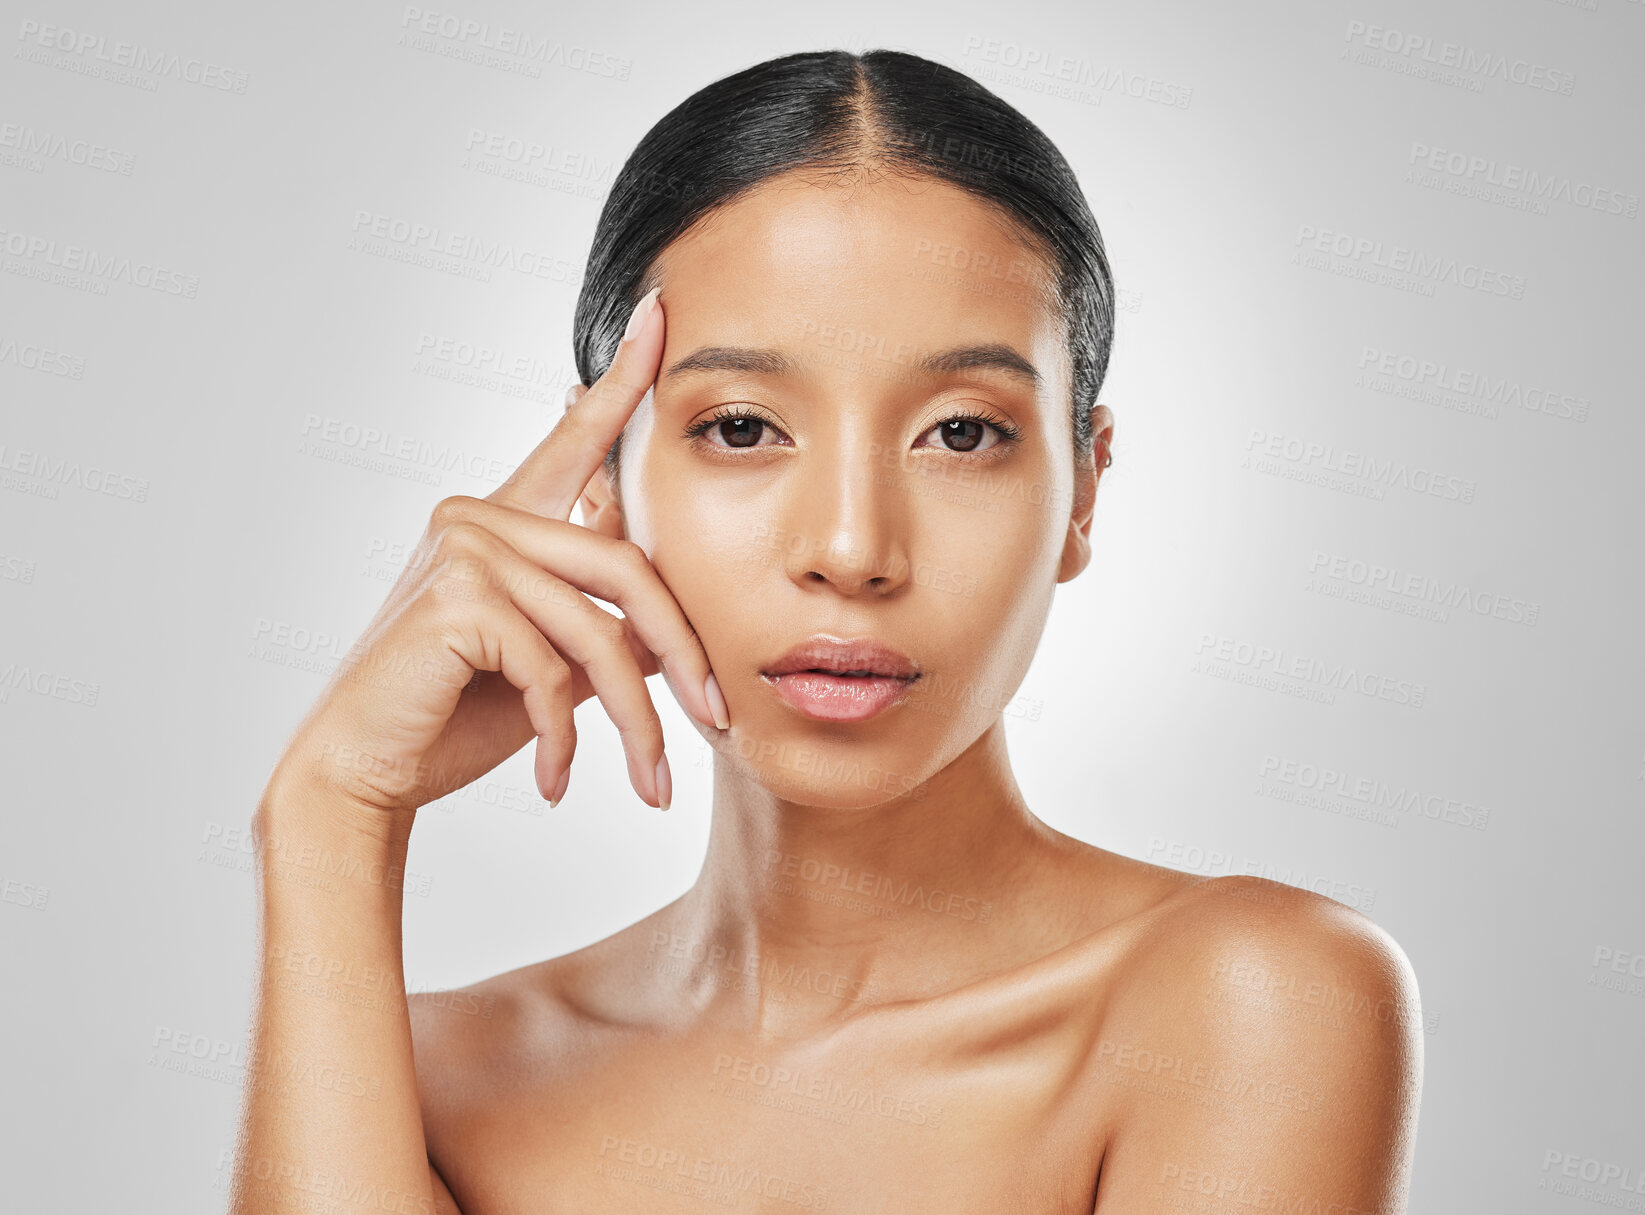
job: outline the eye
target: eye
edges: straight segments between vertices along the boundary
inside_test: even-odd
[[[713,414],[690,424],[682,434],[688,439],[699,439],[714,448],[736,450],[775,445],[760,442],[767,432],[777,435],[783,434],[775,423],[760,412],[743,405],[725,405],[715,410]]]
[[[991,450],[1016,441],[1021,437],[1021,429],[995,413],[959,414],[943,420],[924,434],[936,435],[943,449],[960,454],[970,454]],[[988,431],[994,432],[995,438],[990,443]]]

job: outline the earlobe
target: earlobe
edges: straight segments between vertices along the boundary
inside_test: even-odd
[[[1103,405],[1094,405],[1092,409],[1093,449],[1092,454],[1078,464],[1075,471],[1074,500],[1057,579],[1059,583],[1067,581],[1081,573],[1089,563],[1092,555],[1089,539],[1097,487],[1102,472],[1111,462],[1109,451],[1112,439],[1113,419],[1110,409]]]
[[[579,500],[579,508],[586,528],[615,539],[627,539],[626,530],[621,507],[613,495],[607,471],[603,466],[594,473]]]
[[[1075,471],[1074,499],[1057,578],[1058,583],[1069,581],[1083,571],[1089,563],[1091,556],[1089,536],[1093,515],[1096,485],[1099,474],[1094,462],[1086,459]]]

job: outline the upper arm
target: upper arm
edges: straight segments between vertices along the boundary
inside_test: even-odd
[[[1328,899],[1256,878],[1229,878],[1201,884],[1152,932],[1127,980],[1111,998],[1093,1054],[1092,1078],[1112,1108],[1094,1215],[1162,1209],[1208,1213],[1238,1207],[1360,1215],[1397,1213],[1405,1210],[1421,1080],[1422,1043],[1415,977],[1400,947],[1369,919]]]
[[[485,1034],[490,1025],[491,1004],[479,1004],[470,990],[408,993],[407,1003],[412,1035],[417,1088],[433,1201],[432,1210],[426,1215],[461,1215],[461,1210],[435,1162],[454,1123],[459,1120],[466,1096],[463,1081],[472,1071],[472,1060],[487,1051]],[[486,1016],[473,1015],[474,1009],[484,1007]]]
[[[463,1215],[441,1176],[431,1160],[429,1164],[430,1182],[433,1193],[433,1202],[432,1215]]]

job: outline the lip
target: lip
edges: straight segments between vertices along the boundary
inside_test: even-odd
[[[817,720],[843,722],[865,721],[887,710],[902,699],[921,675],[917,664],[895,648],[873,639],[848,640],[820,633],[796,645],[760,673],[784,701],[803,714]],[[870,671],[860,676],[827,674],[823,671]]]

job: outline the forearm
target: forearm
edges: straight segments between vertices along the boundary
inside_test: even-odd
[[[383,1209],[432,1214],[433,1206],[404,986],[401,936],[402,884],[410,829],[368,830],[321,794],[269,791],[254,816],[258,853],[261,953],[230,1215],[255,1215],[292,1209],[355,1211],[362,1193]]]

